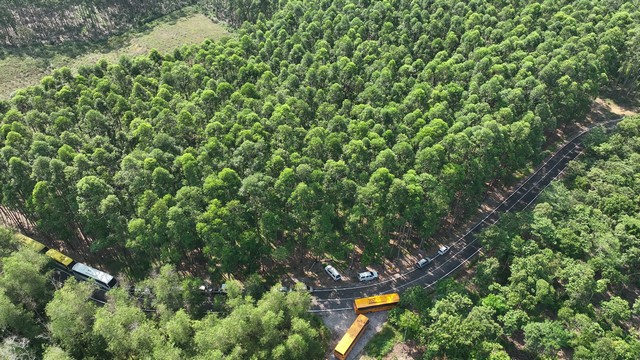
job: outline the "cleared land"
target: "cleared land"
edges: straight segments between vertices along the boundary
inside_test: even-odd
[[[0,99],[6,99],[16,90],[31,85],[37,84],[40,79],[50,73],[53,69],[66,66],[74,70],[83,65],[92,64],[103,58],[109,61],[117,61],[120,56],[125,55],[134,56],[148,53],[153,47],[163,54],[183,45],[197,44],[208,38],[215,40],[231,34],[222,25],[214,22],[202,14],[193,13],[172,21],[170,16],[154,21],[150,30],[143,32],[129,33],[113,37],[105,42],[104,51],[93,50],[77,56],[69,56],[62,50],[51,57],[41,57],[26,55],[10,55],[0,61]]]

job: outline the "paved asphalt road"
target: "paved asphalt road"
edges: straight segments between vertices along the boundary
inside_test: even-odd
[[[593,125],[566,143],[555,153],[551,156],[495,209],[482,220],[473,226],[461,237],[451,244],[449,252],[443,255],[435,256],[434,260],[423,269],[408,269],[404,272],[397,274],[390,279],[386,279],[368,284],[348,286],[340,286],[332,288],[318,288],[314,291],[311,312],[322,312],[348,310],[353,310],[353,300],[357,298],[386,293],[401,292],[410,287],[417,286],[430,287],[441,279],[447,277],[480,252],[482,248],[476,236],[484,228],[497,222],[502,214],[511,211],[517,211],[525,209],[533,203],[544,189],[558,176],[562,173],[570,161],[576,158],[583,150],[582,140],[585,134],[596,126],[603,125],[608,128],[614,127],[622,118],[603,123]]]
[[[415,286],[431,287],[438,281],[450,275],[472,258],[480,253],[482,249],[476,235],[485,228],[497,222],[502,214],[511,211],[517,211],[525,209],[533,203],[544,189],[558,176],[563,172],[569,162],[577,157],[583,149],[582,142],[583,136],[596,126],[603,125],[608,128],[613,128],[622,118],[593,125],[563,145],[557,152],[552,155],[496,208],[484,218],[469,229],[465,234],[450,245],[450,250],[444,255],[431,254],[432,262],[424,268],[419,270],[412,268],[397,274],[391,278],[366,284],[346,285],[329,288],[316,288],[312,295],[312,305],[310,311],[314,313],[353,310],[353,299],[379,294],[405,291],[408,288]],[[104,304],[105,298],[103,291],[97,290],[92,299],[97,302]],[[63,271],[58,274],[59,281],[63,281],[70,273]],[[151,308],[144,311],[156,311]]]

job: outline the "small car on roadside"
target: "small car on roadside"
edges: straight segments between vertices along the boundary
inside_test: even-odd
[[[341,280],[341,276],[339,272],[332,266],[331,265],[327,265],[325,268],[325,270],[330,277],[334,280],[337,281]]]
[[[213,293],[218,294],[227,294],[227,284],[225,283],[218,288],[214,288],[212,291]]]
[[[300,282],[299,282],[295,284],[295,286],[291,289],[292,291],[305,292],[311,293],[314,291],[313,287],[310,286]]]
[[[428,256],[417,261],[414,266],[418,269],[421,269],[425,267],[432,261]]]
[[[367,272],[362,272],[358,274],[359,281],[363,282],[364,281],[370,281],[378,278],[378,273],[375,271],[365,271]]]
[[[315,290],[310,286],[300,282],[297,282],[294,286],[290,287],[284,286],[280,286],[278,290],[281,292],[285,293],[297,291],[298,292],[304,292],[311,293]]]
[[[440,246],[438,253],[439,255],[443,255],[447,253],[451,247],[447,246],[441,245],[443,246]]]

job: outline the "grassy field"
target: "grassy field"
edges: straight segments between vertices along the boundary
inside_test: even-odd
[[[142,29],[116,36],[99,43],[78,45],[74,44],[31,51],[27,49],[21,53],[16,53],[9,55],[0,61],[0,99],[8,99],[15,90],[31,85],[37,84],[42,77],[49,74],[55,68],[66,66],[74,70],[82,65],[95,63],[102,58],[116,62],[121,55],[127,55],[132,56],[146,54],[154,48],[163,54],[183,45],[199,43],[208,38],[215,40],[231,34],[222,25],[216,23],[193,9],[188,9],[176,14],[172,14],[149,23]]]

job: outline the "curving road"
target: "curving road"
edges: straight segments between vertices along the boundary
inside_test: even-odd
[[[402,292],[413,286],[421,286],[428,288],[450,275],[483,250],[476,235],[485,228],[498,222],[502,213],[524,210],[532,204],[546,187],[564,171],[570,161],[576,158],[583,151],[582,138],[592,129],[599,126],[603,126],[609,129],[614,127],[624,117],[596,124],[590,126],[567,142],[553,154],[533,173],[525,180],[504,200],[481,220],[471,227],[465,234],[449,245],[451,250],[444,255],[434,255],[430,256],[433,260],[427,267],[419,270],[412,267],[406,271],[394,275],[389,279],[362,285],[356,285],[327,288],[316,288],[312,294],[312,304],[309,312],[316,313],[353,310],[353,299],[362,297],[395,292]],[[104,291],[98,290],[91,299],[101,304],[105,304]],[[59,273],[61,282],[70,274],[64,271]],[[154,309],[144,309],[144,311],[154,312]]]
[[[480,221],[473,226],[462,236],[450,245],[448,254],[435,256],[432,261],[426,268],[418,270],[414,268],[395,275],[389,279],[365,285],[361,285],[326,288],[318,288],[313,292],[311,312],[319,313],[325,312],[353,310],[353,299],[361,297],[394,292],[401,292],[410,287],[416,286],[431,287],[440,280],[450,275],[468,261],[481,252],[482,248],[476,236],[483,229],[497,222],[502,214],[511,211],[517,211],[525,209],[533,203],[547,186],[564,171],[570,161],[576,158],[583,150],[582,140],[585,134],[597,126],[613,127],[624,118],[620,118],[602,123],[594,124],[567,142],[551,156],[501,203]]]

